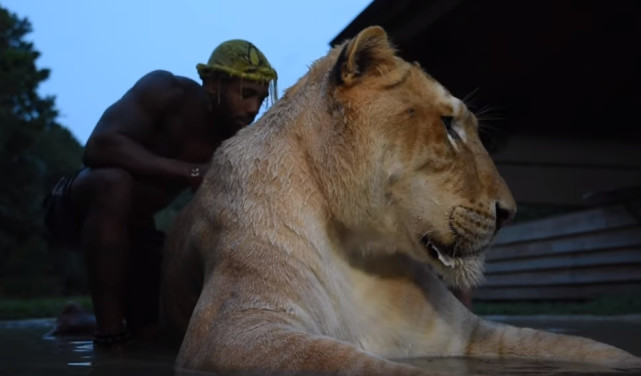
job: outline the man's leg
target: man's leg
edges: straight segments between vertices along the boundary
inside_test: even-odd
[[[156,230],[152,220],[149,225],[144,227],[131,227],[130,232],[131,246],[130,261],[130,272],[128,277],[125,315],[129,329],[133,331],[136,336],[153,336],[157,329],[159,302],[161,261],[162,249],[164,241],[164,233]]]
[[[71,195],[75,206],[82,208],[85,214],[82,230],[82,247],[86,255],[88,277],[97,325],[97,339],[103,336],[113,335],[125,332],[124,317],[124,300],[129,264],[128,220],[132,202],[133,180],[127,172],[119,169],[97,169],[95,170],[85,170],[79,174],[72,187]]]

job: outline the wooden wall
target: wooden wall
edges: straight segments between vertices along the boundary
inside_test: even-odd
[[[639,219],[639,203],[607,206],[510,226],[500,231],[494,244],[488,253],[486,267],[486,280],[474,294],[475,299],[484,301],[535,300],[569,300],[588,299],[610,294],[641,294],[641,225]]]
[[[641,187],[641,145],[637,139],[625,139],[611,140],[581,137],[563,137],[555,135],[539,136],[519,134],[512,134],[501,148],[491,155],[499,171],[512,191],[518,203],[560,205],[587,206],[584,197],[590,194],[634,187]]]

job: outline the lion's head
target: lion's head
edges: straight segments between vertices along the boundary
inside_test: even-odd
[[[317,115],[307,121],[321,124],[314,132],[318,142],[308,152],[315,165],[319,183],[330,208],[329,220],[337,230],[338,236],[360,253],[387,251],[404,252],[417,261],[433,265],[449,284],[463,287],[476,284],[482,276],[484,253],[498,229],[515,214],[516,207],[513,197],[479,139],[477,120],[462,101],[453,96],[440,84],[417,65],[409,63],[396,56],[383,30],[378,27],[370,27],[348,42],[334,49],[326,58],[316,62],[308,74],[286,93],[286,99],[296,102],[296,97],[322,92],[323,97],[315,100],[327,104],[323,111],[329,114],[329,120]]]

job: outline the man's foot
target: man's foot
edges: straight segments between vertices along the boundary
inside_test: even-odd
[[[69,301],[65,306],[56,321],[54,329],[48,334],[56,336],[91,336],[96,330],[96,320],[94,315],[81,307],[77,302]]]
[[[107,347],[119,345],[124,344],[132,338],[132,333],[126,329],[122,329],[124,330],[114,333],[101,333],[97,332],[94,334],[93,341],[94,345],[102,346]]]

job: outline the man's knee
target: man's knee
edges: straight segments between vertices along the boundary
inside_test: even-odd
[[[81,201],[87,202],[90,208],[98,206],[110,210],[122,210],[130,206],[134,189],[134,181],[130,173],[122,169],[114,168],[89,169],[85,174],[79,176],[75,185],[74,190],[81,197]]]

